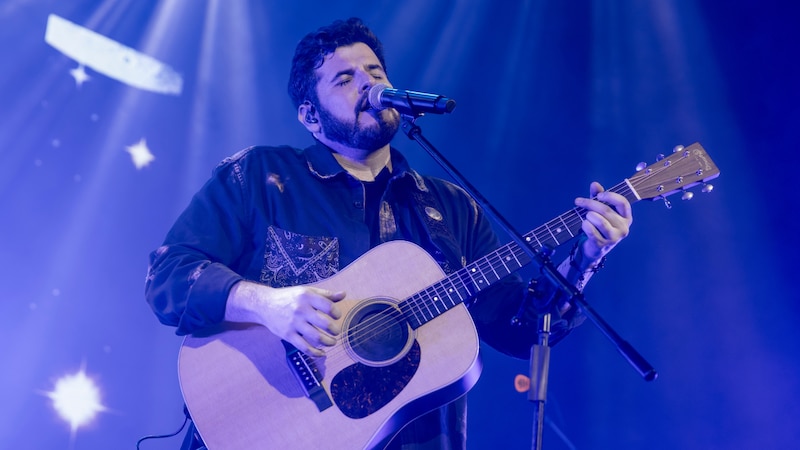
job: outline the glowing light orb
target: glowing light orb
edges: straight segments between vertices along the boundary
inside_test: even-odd
[[[101,403],[100,389],[90,377],[82,370],[74,374],[64,376],[58,379],[52,392],[48,392],[47,396],[53,401],[53,407],[60,417],[69,423],[73,432],[80,427],[88,424],[95,419],[98,413],[107,410]]]

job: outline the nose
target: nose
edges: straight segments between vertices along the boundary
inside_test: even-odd
[[[373,86],[379,82],[379,80],[377,80],[367,71],[359,71],[359,82],[360,80],[359,89],[359,93],[362,94],[368,91]]]
[[[372,86],[374,84],[374,80],[371,79],[371,77],[367,77],[361,84],[360,89],[360,93],[364,93],[368,91]]]

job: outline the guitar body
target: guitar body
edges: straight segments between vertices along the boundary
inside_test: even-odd
[[[406,241],[393,241],[375,248],[335,275],[314,285],[334,291],[345,290],[348,296],[338,303],[343,312],[341,337],[335,346],[328,349],[325,357],[313,359],[300,354],[318,373],[320,387],[312,399],[298,379],[298,371],[287,362],[287,346],[263,326],[248,324],[227,324],[212,334],[186,336],[179,355],[179,375],[182,392],[191,416],[208,448],[212,450],[263,448],[361,449],[382,446],[408,422],[463,395],[477,382],[481,369],[478,357],[479,341],[467,308],[460,304],[414,330],[398,315],[395,304],[446,276],[437,263],[420,247]],[[386,327],[364,333],[362,328],[377,321],[389,322]]]

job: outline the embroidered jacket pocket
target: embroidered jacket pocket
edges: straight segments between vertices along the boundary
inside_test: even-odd
[[[313,283],[329,277],[337,272],[339,268],[339,244],[337,238],[301,235],[293,232],[270,226],[267,231],[264,264],[261,274],[261,282],[274,287],[282,287]]]

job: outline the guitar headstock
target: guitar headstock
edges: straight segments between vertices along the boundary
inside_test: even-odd
[[[637,172],[627,180],[637,200],[649,199],[653,200],[664,199],[668,196],[680,191],[684,192],[684,199],[689,199],[693,195],[687,190],[692,187],[706,182],[719,176],[720,171],[710,157],[699,143],[695,143],[687,147],[677,146],[671,155],[661,158],[655,163],[645,166],[643,162],[637,168]],[[706,185],[703,190],[708,193],[714,186]]]

